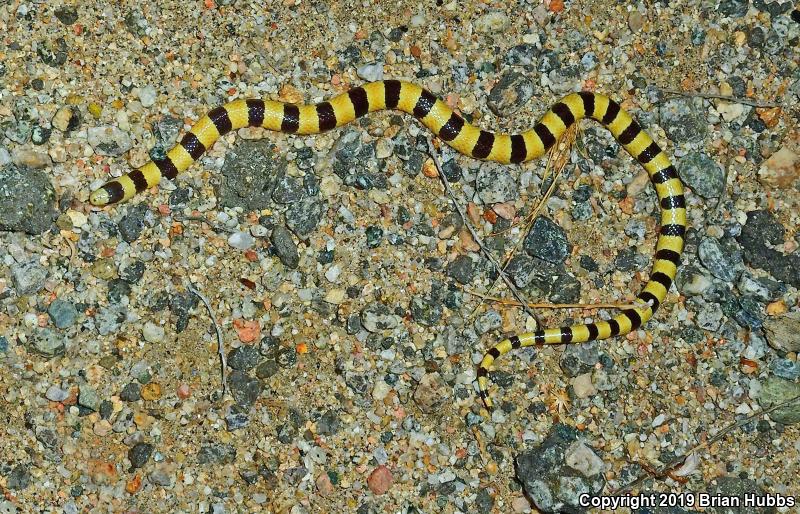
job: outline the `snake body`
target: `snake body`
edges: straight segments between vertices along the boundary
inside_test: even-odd
[[[479,393],[487,407],[491,408],[492,402],[487,393],[489,369],[497,358],[517,348],[548,344],[579,343],[627,334],[649,320],[665,298],[676,273],[684,243],[686,214],[682,183],[668,157],[654,141],[618,103],[606,96],[591,92],[570,93],[553,106],[532,129],[513,135],[485,131],[467,122],[444,102],[416,84],[397,80],[383,80],[356,87],[327,101],[312,105],[299,105],[260,99],[236,100],[214,109],[198,121],[166,155],[105,184],[90,195],[92,205],[102,206],[130,199],[134,195],[158,184],[162,176],[172,179],[198,159],[221,135],[243,127],[259,127],[286,133],[315,134],[342,126],[370,112],[391,109],[412,114],[442,140],[462,154],[478,159],[507,163],[519,163],[540,157],[553,146],[570,126],[584,118],[591,118],[603,124],[623,147],[646,169],[656,190],[661,209],[661,223],[651,275],[638,299],[637,307],[625,310],[612,319],[515,335],[501,341],[486,353],[477,370]]]

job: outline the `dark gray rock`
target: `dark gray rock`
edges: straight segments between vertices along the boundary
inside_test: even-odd
[[[560,366],[567,376],[574,377],[592,371],[599,360],[598,343],[594,341],[589,343],[566,345],[565,350],[560,359]]]
[[[661,124],[670,139],[677,144],[688,143],[700,144],[705,140],[708,130],[705,114],[706,110],[702,99],[689,99],[680,98],[668,100],[660,106]]]
[[[119,271],[120,280],[121,279],[130,284],[137,284],[142,277],[145,271],[145,263],[139,260],[135,260]]]
[[[420,325],[429,326],[435,325],[440,320],[443,313],[443,307],[440,301],[431,297],[421,297],[417,296],[412,299],[410,306],[412,316]]]
[[[588,470],[579,465],[580,471],[567,464],[567,455],[577,438],[575,430],[565,425],[558,424],[554,426],[551,432],[541,444],[534,448],[517,456],[516,461],[516,474],[527,494],[542,512],[586,512],[586,508],[580,506],[579,498],[583,493],[592,496],[599,494],[606,483],[602,473],[590,468],[589,477],[583,474]]]
[[[59,38],[40,41],[37,48],[37,52],[42,61],[49,66],[57,68],[61,66],[67,61],[68,55],[68,45],[63,37],[57,37]]]
[[[485,162],[481,164],[477,174],[475,186],[477,194],[483,204],[491,204],[516,200],[519,196],[519,190],[517,182],[512,175],[508,172],[507,167],[493,162]]]
[[[73,303],[59,298],[57,298],[48,306],[48,313],[55,326],[60,329],[66,328],[72,325],[75,321],[78,315],[78,312]]]
[[[289,230],[282,226],[276,226],[273,230],[270,237],[270,241],[274,249],[276,254],[282,263],[287,267],[291,269],[296,269],[299,264],[299,256],[296,244]]]
[[[231,444],[215,444],[202,446],[197,455],[198,464],[230,464],[234,462],[237,454],[236,448]]]
[[[321,435],[334,435],[340,431],[342,423],[338,412],[332,409],[325,412],[316,423],[317,429],[317,433]]]
[[[710,237],[706,237],[700,243],[698,247],[698,255],[703,265],[716,277],[727,282],[732,282],[736,280],[743,271],[743,263],[741,249],[735,240],[727,237],[720,239]]]
[[[47,328],[41,328],[35,330],[32,336],[28,337],[28,342],[30,349],[43,356],[49,358],[64,354],[67,342],[67,338]]]
[[[300,200],[304,195],[304,188],[300,179],[285,175],[278,179],[277,183],[272,195],[274,201],[281,204],[291,204]]]
[[[718,12],[725,16],[736,18],[741,18],[746,14],[749,8],[750,2],[749,0],[721,0],[718,8]]]
[[[259,379],[252,377],[241,371],[235,370],[228,376],[228,383],[230,390],[235,402],[244,409],[251,407],[257,400],[263,388],[263,384]]]
[[[154,448],[152,444],[140,442],[133,446],[128,452],[128,458],[131,462],[131,469],[137,469],[143,467],[149,460],[153,452]]]
[[[541,52],[541,48],[529,43],[524,43],[511,47],[507,52],[505,58],[506,65],[515,66],[530,66],[536,63],[537,59]]]
[[[258,348],[246,345],[245,346],[241,346],[230,351],[227,358],[227,363],[232,369],[246,371],[255,367],[258,363],[261,357]]]
[[[30,486],[31,480],[29,469],[29,465],[23,464],[18,464],[7,477],[7,487],[12,490],[23,490]]]
[[[571,251],[571,246],[568,242],[564,230],[547,217],[539,216],[534,222],[524,241],[523,246],[526,251],[532,256],[539,258],[554,264],[563,263]]]
[[[796,287],[800,287],[800,252],[795,252],[788,255],[768,247],[766,243],[777,245],[783,243],[785,230],[769,211],[758,210],[747,212],[747,221],[737,239],[742,246],[744,261],[751,266],[769,271],[773,277]]]
[[[724,171],[720,165],[707,154],[703,152],[691,152],[679,160],[677,167],[680,176],[684,183],[688,186],[697,194],[705,198],[717,198],[721,196],[725,187],[725,176]]]
[[[528,100],[533,96],[534,90],[534,85],[527,75],[516,71],[508,71],[500,77],[500,79],[490,92],[487,102],[489,109],[495,114],[499,116],[508,116],[514,113],[523,107]]]
[[[129,243],[135,241],[140,236],[145,224],[145,218],[149,209],[146,203],[139,203],[128,208],[125,214],[118,223],[118,229],[120,234],[125,241]]]
[[[245,211],[262,210],[271,204],[272,195],[280,178],[284,176],[286,170],[287,162],[280,152],[276,152],[274,146],[265,140],[258,141],[244,141],[228,152],[221,170],[221,178],[216,187],[216,194],[221,207],[242,207]]]
[[[474,261],[467,255],[460,255],[447,265],[446,271],[447,275],[454,279],[461,284],[464,285],[471,283],[475,276],[476,272]]]
[[[0,231],[19,231],[34,235],[42,233],[49,228],[58,213],[55,208],[56,200],[55,191],[46,173],[41,170],[30,169],[9,164],[0,169]]]
[[[742,506],[734,507],[717,507],[714,512],[718,514],[771,514],[776,512],[776,508],[759,508],[751,506],[745,506],[744,497],[753,495],[764,496],[765,492],[754,480],[732,476],[724,476],[716,478],[714,486],[710,487],[709,493],[714,496],[733,497],[739,497]]]
[[[291,204],[286,212],[286,223],[290,230],[300,237],[306,236],[316,229],[326,209],[326,203],[316,198],[305,198]]]
[[[141,399],[141,385],[137,382],[130,382],[124,386],[120,394],[120,399],[127,402],[133,402],[137,401]]]
[[[15,290],[18,296],[24,296],[34,294],[43,288],[48,275],[47,269],[40,265],[38,259],[35,258],[22,263],[12,265],[10,269],[12,281]]]
[[[78,15],[76,10],[74,7],[64,6],[66,7],[61,7],[55,10],[54,14],[61,23],[65,25],[71,25],[75,23],[78,19]]]

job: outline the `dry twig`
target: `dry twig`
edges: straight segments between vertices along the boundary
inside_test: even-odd
[[[199,291],[190,280],[187,285],[187,289],[201,300],[205,306],[209,314],[212,323],[215,329],[218,343],[218,351],[221,363],[222,385],[222,398],[227,394],[227,363],[224,348],[224,342],[221,329],[217,321],[209,300],[208,298],[201,293]]]
[[[490,260],[497,271],[499,276],[504,282],[523,307],[528,315],[535,318],[533,313],[528,309],[524,300],[521,294],[511,280],[504,272],[504,268],[485,247],[474,228],[472,227],[466,214],[459,203],[442,170],[442,167],[438,157],[438,153],[431,140],[428,139],[429,152],[437,169],[439,177],[455,208],[464,221],[464,225],[470,232],[473,238],[480,248],[485,257]]]
[[[782,104],[775,102],[763,101],[712,93],[688,92],[670,89],[661,89],[661,92],[677,96],[694,97],[706,99],[717,99],[726,101],[760,108],[769,107],[782,107]]]
[[[703,443],[698,444],[680,456],[676,457],[659,469],[654,470],[648,466],[639,465],[646,470],[636,480],[613,491],[610,495],[618,495],[641,484],[643,481],[652,476],[659,478],[669,477],[673,479],[674,469],[683,464],[686,459],[693,454],[701,450],[706,448],[726,435],[736,429],[746,425],[759,417],[784,407],[796,401],[800,400],[800,394],[783,402],[773,405],[766,409],[754,413],[740,420],[728,425]]]

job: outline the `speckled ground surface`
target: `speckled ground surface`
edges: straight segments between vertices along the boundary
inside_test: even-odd
[[[145,1],[132,8],[98,2],[0,2],[0,493],[0,512],[521,512],[566,509],[583,492],[798,493],[798,402],[762,415],[758,412],[800,394],[798,291],[800,285],[798,120],[800,15],[789,2],[730,0],[631,5],[612,2],[345,2]],[[368,80],[390,77],[418,81],[484,129],[525,130],[560,97],[570,91],[595,90],[616,97],[673,157],[686,184],[690,229],[682,273],[656,317],[632,335],[583,346],[528,349],[498,360],[491,393],[500,407],[489,416],[474,393],[475,363],[502,336],[536,327],[521,308],[486,302],[470,292],[512,298],[464,225],[472,224],[484,246],[499,258],[514,257],[509,276],[531,302],[630,302],[649,274],[658,217],[655,196],[642,170],[600,126],[585,122],[553,193],[529,234],[524,221],[548,187],[543,161],[505,168],[442,151],[443,170],[467,219],[460,219],[427,153],[428,131],[410,117],[383,112],[323,136],[295,137],[248,128],[222,138],[190,171],[124,205],[99,210],[86,204],[90,189],[165,150],[208,109],[237,97],[317,102]],[[545,326],[612,315],[611,309],[535,310]],[[216,334],[205,304],[190,286],[207,298],[226,348],[229,392],[223,397]],[[743,102],[680,94],[740,97]]]

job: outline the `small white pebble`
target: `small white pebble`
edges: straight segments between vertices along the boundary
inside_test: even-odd
[[[144,326],[142,331],[144,339],[151,343],[158,343],[164,340],[165,333],[165,329],[151,322],[147,322]]]
[[[252,247],[255,243],[255,238],[247,232],[242,231],[233,233],[228,239],[228,242],[231,247],[241,250],[246,250]]]
[[[337,282],[338,279],[341,273],[341,267],[337,264],[330,267],[325,273],[325,277],[329,282],[333,283]]]
[[[155,104],[157,96],[157,92],[153,86],[149,85],[139,90],[139,99],[143,107],[149,107]]]
[[[360,66],[357,70],[357,73],[359,77],[367,81],[378,81],[383,79],[383,63],[371,63]]]

